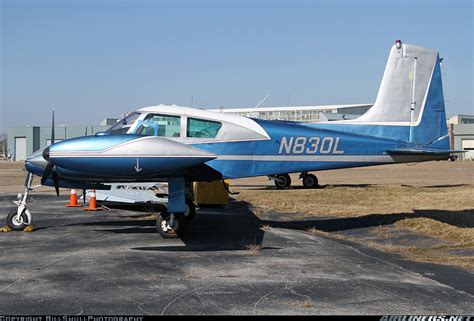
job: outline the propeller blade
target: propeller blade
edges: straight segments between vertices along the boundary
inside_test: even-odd
[[[59,179],[58,175],[54,170],[52,173],[54,185],[57,197],[58,195],[59,197]]]
[[[48,162],[47,165],[44,170],[43,175],[41,179],[41,184],[43,185],[49,177],[51,175],[52,169],[52,164]]]

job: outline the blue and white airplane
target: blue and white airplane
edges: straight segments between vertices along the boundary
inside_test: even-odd
[[[185,107],[160,105],[140,109],[124,118],[104,133],[65,140],[51,145],[42,151],[38,151],[26,160],[25,168],[28,172],[24,197],[16,202],[19,208],[8,216],[8,226],[19,231],[32,222],[31,215],[26,205],[26,200],[33,176],[39,176],[43,185],[54,186],[58,192],[58,187],[88,189],[107,189],[104,183],[117,182],[148,182],[166,179],[169,185],[168,211],[157,216],[157,230],[163,237],[174,237],[182,233],[188,223],[185,214],[185,192],[187,183],[194,181],[207,181],[300,172],[308,177],[310,187],[313,176],[307,172],[331,169],[448,159],[451,153],[447,129],[440,66],[441,59],[436,51],[398,42],[392,47],[375,104],[359,119],[307,124],[290,122],[260,120]]]

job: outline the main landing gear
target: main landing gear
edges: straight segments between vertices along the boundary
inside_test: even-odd
[[[18,200],[13,202],[17,205],[17,209],[9,213],[7,217],[7,224],[11,229],[15,231],[19,231],[23,230],[26,226],[31,225],[32,221],[31,214],[27,206],[27,198],[30,191],[32,191],[31,185],[33,178],[33,174],[28,173],[25,180],[25,188],[24,195],[19,194]]]
[[[287,174],[275,174],[277,175],[268,176],[269,179],[274,180],[274,183],[277,189],[282,189],[287,188],[291,186],[291,177]],[[303,187],[308,188],[314,188],[318,187],[318,180],[316,176],[312,174],[308,174],[307,172],[302,172],[299,176],[299,178],[303,180],[302,181]]]
[[[300,174],[299,178],[302,179],[303,186],[306,188],[314,188],[318,187],[318,180],[316,176],[312,174],[308,174],[307,172],[304,172]]]
[[[278,174],[269,178],[274,180],[274,183],[277,189],[281,189],[292,186],[291,185],[291,177],[287,174]]]
[[[193,196],[191,183],[185,183],[184,178],[182,177],[170,177],[168,180],[168,202],[167,209],[162,211],[157,217],[156,226],[158,233],[164,238],[173,238],[180,237],[185,234],[188,229],[190,222],[194,219],[196,211],[196,206],[193,200]]]

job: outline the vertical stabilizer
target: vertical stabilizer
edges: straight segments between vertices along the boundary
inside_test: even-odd
[[[442,86],[439,55],[436,51],[412,45],[404,44],[398,43],[392,47],[375,103],[372,108],[353,123],[382,126],[381,136],[386,136],[390,138],[427,145],[434,144],[440,148],[449,148],[443,92]],[[391,127],[397,125],[397,129]],[[387,129],[383,130],[386,125]]]

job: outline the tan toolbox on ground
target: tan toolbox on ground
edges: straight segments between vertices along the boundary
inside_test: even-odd
[[[199,205],[224,205],[228,203],[229,198],[227,190],[224,187],[222,181],[214,181],[210,182],[194,182],[193,186],[194,198],[195,202]],[[229,186],[228,181],[224,181],[227,186]]]

